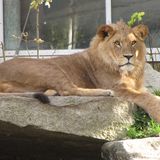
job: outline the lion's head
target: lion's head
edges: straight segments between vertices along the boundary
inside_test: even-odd
[[[98,51],[99,57],[102,58],[105,63],[105,64],[109,64],[113,69],[113,66],[116,70],[120,70],[121,72],[126,71],[131,72],[139,66],[144,66],[145,58],[146,46],[145,48],[144,40],[148,34],[148,30],[147,26],[143,25],[142,24],[132,28],[127,25],[122,21],[120,21],[115,24],[107,25],[103,25],[98,29],[97,34],[91,43],[91,47],[93,46],[95,49],[95,45]]]

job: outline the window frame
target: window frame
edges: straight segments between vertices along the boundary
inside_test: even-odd
[[[50,57],[54,55],[55,56],[70,54],[72,54],[83,50],[85,49],[60,49],[62,50],[56,49],[58,50],[40,50],[40,57],[44,58],[46,57]],[[0,0],[0,42],[4,43],[4,36],[3,19],[3,1],[5,0]],[[111,0],[105,0],[105,4],[106,12],[105,17],[106,15],[106,23],[111,23]],[[7,58],[12,58],[15,54],[15,50],[5,50],[5,54]],[[20,58],[21,56],[23,57],[27,56],[28,58],[28,51],[24,50],[20,50],[19,52]],[[32,57],[36,57],[36,50],[29,50],[29,55]],[[2,49],[0,49],[0,59],[4,58],[2,56]]]
[[[4,41],[3,36],[4,38],[4,34],[3,21],[3,0],[0,0],[0,42],[2,42],[3,43]]]
[[[64,55],[71,54],[84,50],[85,49],[60,49],[62,50],[56,49],[58,50],[40,50],[40,57],[45,58],[49,57],[58,56]],[[3,58],[3,53],[1,43],[4,44],[4,31],[3,14],[3,10],[4,12],[3,5],[3,1],[5,0],[0,0],[0,62]],[[106,13],[105,11],[106,24],[108,24],[112,23],[112,13],[111,0],[105,0],[105,7]],[[29,50],[29,54],[28,55],[28,51],[24,50],[20,50],[19,53],[20,57],[25,57],[27,56],[36,57],[36,50]],[[9,59],[15,56],[15,50],[5,50],[5,55],[7,59]],[[159,53],[158,50],[160,50],[160,48],[150,48],[152,49],[147,48],[147,53]],[[160,56],[153,56],[153,59],[156,61],[160,61]],[[148,54],[146,57],[147,61],[151,61],[150,57]]]

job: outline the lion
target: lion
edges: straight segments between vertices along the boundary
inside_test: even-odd
[[[104,25],[99,27],[95,36],[91,41],[89,47],[82,52],[70,55],[47,59],[17,58],[12,59],[0,64],[0,92],[7,93],[14,93],[35,92],[34,97],[39,99],[44,103],[49,103],[48,96],[56,95],[65,96],[75,95],[78,96],[115,96],[135,103],[144,109],[158,122],[160,122],[160,98],[149,93],[143,86],[144,72],[146,48],[144,41],[149,32],[147,26],[140,24],[132,28],[127,25],[122,20],[114,24]]]

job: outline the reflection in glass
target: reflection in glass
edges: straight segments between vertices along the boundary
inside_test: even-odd
[[[91,39],[95,34],[97,26],[105,23],[105,0],[98,0],[100,1],[94,0],[53,0],[50,10],[45,6],[40,6],[40,38],[46,41],[40,45],[40,49],[64,49],[81,48],[87,48]],[[25,0],[16,0],[19,1],[20,5],[19,9],[20,13],[16,11],[16,15],[14,16],[20,17],[20,20],[15,19],[12,25],[9,19],[8,21],[8,16],[5,16],[5,26],[9,31],[11,35],[19,34],[19,36],[25,22],[25,21],[29,7],[29,2],[31,1]],[[22,41],[21,49],[36,49],[36,45],[34,41],[33,41],[36,37],[36,11],[32,10],[30,14],[28,22],[25,30],[28,34],[27,47],[26,42]],[[18,41],[16,38],[11,41],[6,41],[6,45],[5,45],[7,49],[14,49],[17,47],[14,41]],[[14,23],[17,24],[21,29],[21,30],[15,32],[13,28]],[[5,13],[8,13],[10,9],[14,10],[19,10],[17,5],[15,8],[9,7],[5,11]],[[9,35],[5,32],[5,36],[6,40]],[[15,0],[8,0],[13,3],[16,4]]]

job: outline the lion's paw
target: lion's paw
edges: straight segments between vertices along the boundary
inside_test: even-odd
[[[106,95],[109,96],[114,97],[114,95],[115,95],[113,90],[106,90]]]

